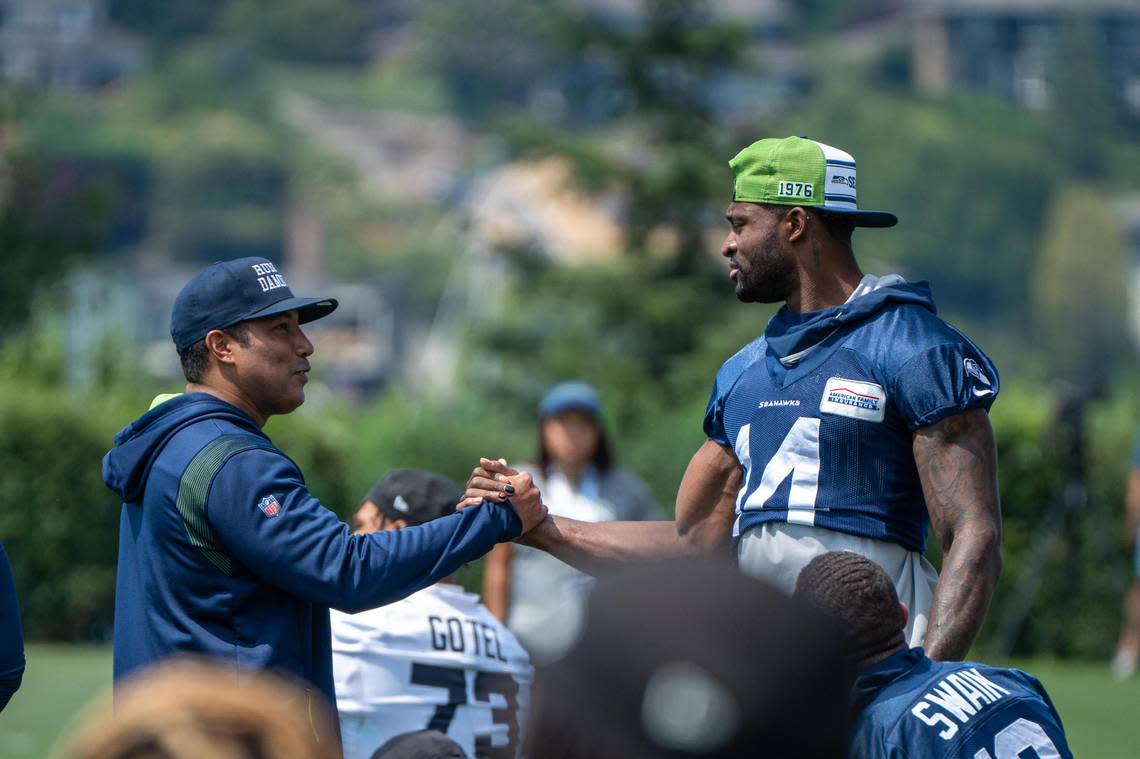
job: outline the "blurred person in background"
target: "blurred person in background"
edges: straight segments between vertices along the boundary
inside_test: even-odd
[[[2,545],[0,545],[0,711],[2,711],[20,686],[25,668],[25,660],[20,611],[10,564]]]
[[[633,473],[616,465],[602,422],[602,410],[598,392],[582,381],[567,381],[550,388],[538,405],[538,453],[535,465],[521,467],[532,474],[550,513],[586,522],[661,520],[664,515],[645,484]],[[545,642],[551,625],[557,623],[567,604],[577,604],[587,591],[592,578],[546,553],[511,543],[501,543],[487,555],[482,593],[489,609],[517,635],[538,664],[548,660]]]
[[[1124,596],[1122,628],[1117,648],[1111,663],[1111,672],[1116,679],[1128,678],[1135,674],[1140,658],[1140,437],[1134,445],[1125,498],[1125,533],[1133,549],[1132,581]]]
[[[346,759],[370,759],[377,748],[397,736],[429,729],[457,742],[467,757],[516,757],[527,714],[533,671],[526,652],[507,628],[471,594],[449,577],[390,605],[354,614],[331,611],[334,684]],[[444,476],[421,470],[392,470],[376,482],[353,517],[357,533],[404,530],[452,515],[462,491]],[[446,754],[416,754],[416,746],[431,745],[430,736],[407,742],[390,756],[450,756]]]
[[[502,498],[406,530],[356,534],[307,490],[300,468],[261,430],[270,416],[290,413],[303,404],[313,348],[300,325],[327,315],[337,306],[335,299],[294,297],[282,275],[266,258],[245,258],[208,265],[181,289],[172,309],[171,332],[188,383],[185,393],[164,400],[119,433],[103,464],[103,481],[122,498],[114,631],[114,676],[116,680],[178,652],[216,656],[236,671],[275,668],[307,681],[329,703],[334,702],[329,607],[356,612],[395,601],[428,586],[536,524],[546,513],[536,494],[525,505]]]
[[[852,738],[849,756],[853,759],[894,759],[899,757],[997,759],[1018,759],[1029,754],[1040,759],[1072,759],[1061,720],[1043,686],[1035,677],[1019,670],[993,667],[973,662],[934,662],[919,647],[907,648],[904,632],[908,610],[899,600],[890,576],[875,562],[849,551],[834,551],[816,557],[799,573],[794,596],[831,618],[843,635],[842,655],[859,674],[851,695]]]
[[[89,707],[76,728],[58,744],[55,754],[63,759],[341,759],[330,707],[321,700],[309,700],[302,684],[260,672],[243,679],[239,686],[233,668],[203,659],[181,657],[140,672]]]
[[[678,488],[674,521],[593,523],[552,515],[522,541],[584,568],[608,561],[725,551],[730,545],[742,569],[791,593],[799,570],[817,554],[844,548],[871,557],[890,572],[899,594],[912,610],[906,634],[912,645],[924,644],[934,659],[963,658],[984,620],[1002,566],[996,447],[988,412],[999,391],[998,371],[977,345],[939,317],[928,282],[907,283],[899,274],[864,275],[855,256],[851,235],[857,227],[892,227],[899,221],[892,212],[859,209],[856,202],[856,163],[849,153],[804,137],[762,139],[741,150],[729,163],[736,179],[726,218],[730,226],[721,249],[737,298],[744,303],[783,303],[759,336],[723,363],[715,377],[703,424],[706,440],[691,459]],[[468,482],[465,506],[500,496],[514,470],[500,461],[483,458]],[[925,558],[929,526],[944,551],[940,575]]]
[[[823,617],[763,582],[744,575],[724,556],[688,558],[629,565],[601,574],[583,609],[568,618],[567,629],[553,631],[564,643],[564,656],[537,671],[531,729],[525,747],[527,756],[544,759],[681,759],[753,759],[757,757],[842,758],[847,744],[847,700],[852,680],[840,656],[839,640]]]

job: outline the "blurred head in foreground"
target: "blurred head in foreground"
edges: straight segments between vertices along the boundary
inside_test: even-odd
[[[844,633],[843,655],[848,664],[860,671],[883,660],[906,645],[903,633],[909,610],[900,602],[893,581],[878,564],[858,554],[847,551],[831,551],[816,557],[802,570],[797,580],[794,596],[833,620]]]
[[[762,756],[844,757],[847,740],[846,703],[851,680],[839,656],[836,638],[824,619],[763,583],[739,573],[726,559],[673,560],[623,568],[599,579],[587,605],[577,639],[563,658],[538,672],[527,755],[547,759],[665,758],[698,756],[713,759]]]
[[[330,713],[319,697],[290,681],[262,673],[250,673],[238,684],[231,669],[224,669],[205,660],[185,658],[158,665],[116,688],[113,705],[110,693],[88,708],[81,723],[56,754],[65,759],[338,759],[340,750]]]
[[[437,730],[423,730],[417,732],[402,734],[388,741],[373,754],[371,759],[466,759],[462,748],[455,742]]]

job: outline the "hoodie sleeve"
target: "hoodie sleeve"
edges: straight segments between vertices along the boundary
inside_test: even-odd
[[[274,451],[253,450],[234,455],[219,471],[211,487],[207,504],[207,520],[219,543],[233,557],[261,579],[308,600],[352,613],[396,601],[440,580],[490,550],[496,543],[513,539],[521,533],[522,524],[511,505],[486,503],[422,525],[394,531],[352,535],[347,525],[309,493],[295,465],[289,459]]]
[[[11,568],[4,549],[0,545],[0,711],[4,708],[20,686],[25,667],[25,661],[20,613]]]

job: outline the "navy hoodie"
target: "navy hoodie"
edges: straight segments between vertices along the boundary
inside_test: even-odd
[[[255,422],[239,409],[206,393],[187,393],[160,404],[121,431],[103,462],[103,481],[122,497],[114,637],[114,673],[116,681],[137,669],[180,652],[210,655],[232,666],[236,675],[249,668],[282,670],[310,682],[334,704],[329,617],[330,606],[350,613],[393,602],[432,584],[502,542],[519,536],[522,524],[511,506],[485,503],[423,525],[395,531],[356,535],[309,493],[297,465],[274,447]]]
[[[21,683],[25,665],[22,630],[17,596],[10,565],[2,545],[0,545],[0,711],[4,708]]]

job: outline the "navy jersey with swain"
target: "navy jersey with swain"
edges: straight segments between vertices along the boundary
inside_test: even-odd
[[[738,500],[734,537],[768,521],[804,524],[896,543],[916,552],[926,550],[927,511],[912,451],[913,431],[974,407],[989,409],[1000,387],[995,367],[974,343],[937,316],[926,283],[900,284],[877,288],[824,313],[792,314],[783,309],[770,321],[767,332],[729,359],[717,373],[703,428],[710,439],[733,448],[745,474]]]
[[[1016,669],[993,667],[973,662],[933,662],[919,647],[899,651],[860,674],[852,691],[852,710],[855,715],[849,751],[850,759],[904,759],[912,757],[927,759],[1068,759],[1072,757],[1061,719],[1043,686],[1034,676]]]

